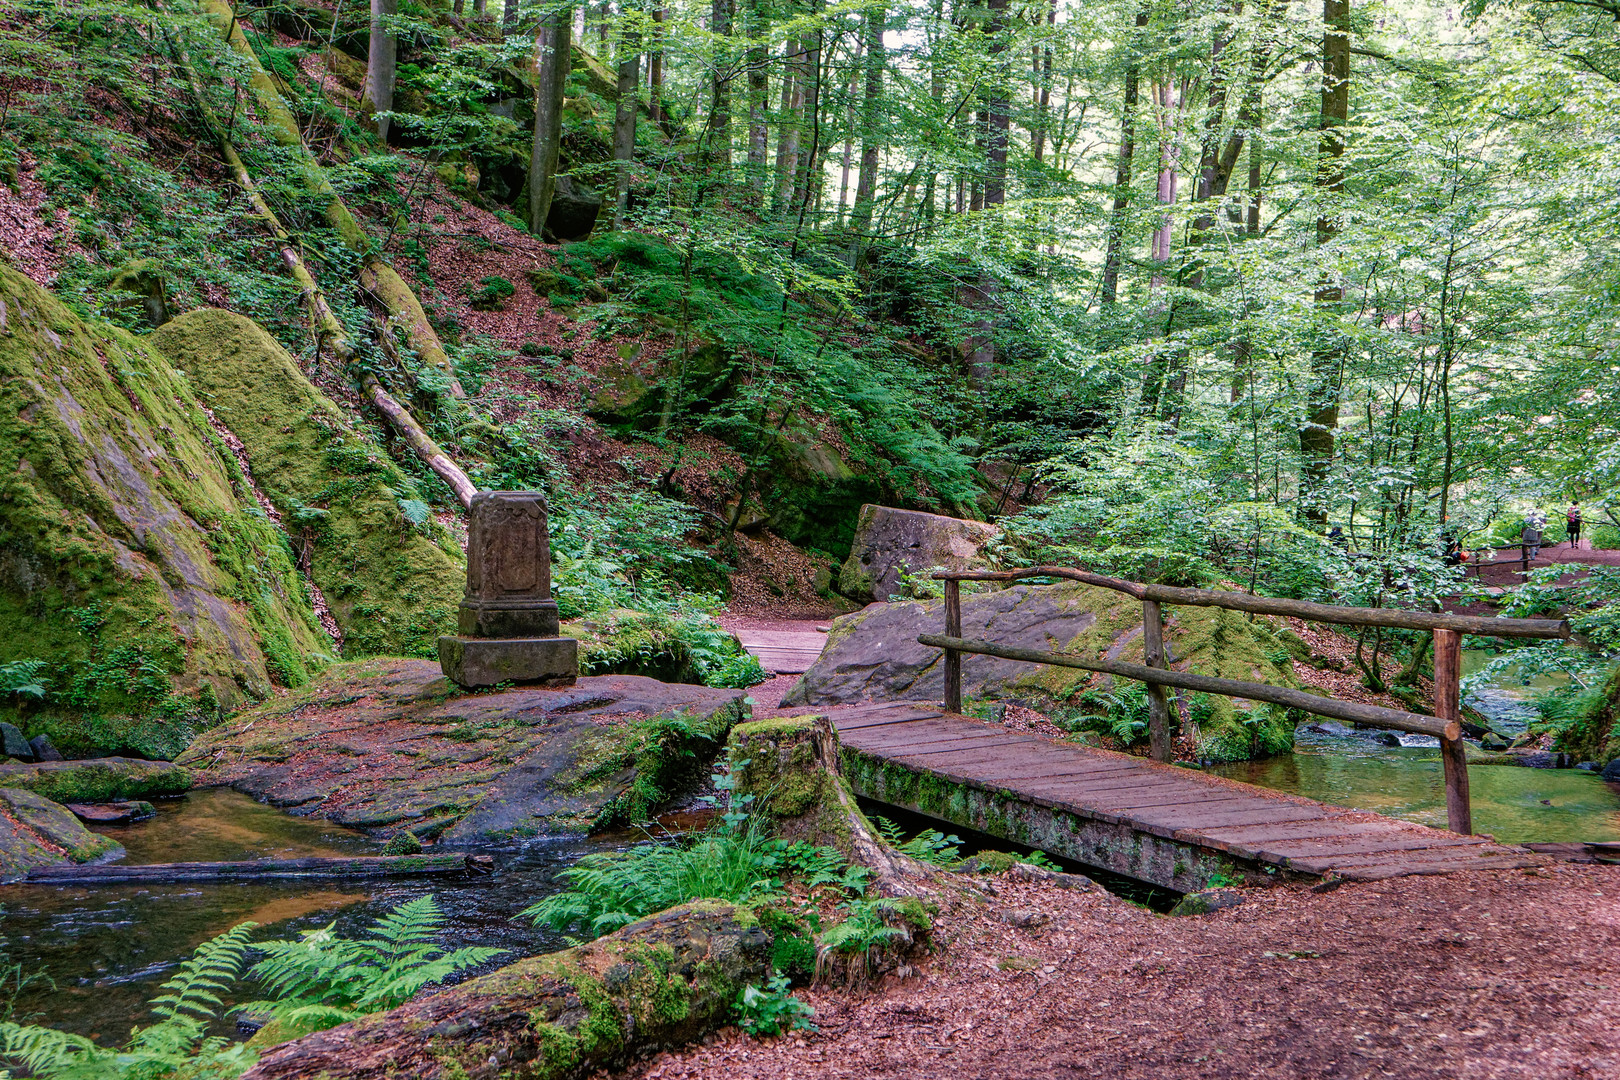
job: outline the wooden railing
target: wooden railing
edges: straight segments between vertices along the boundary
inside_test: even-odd
[[[1070,568],[1045,566],[1011,571],[945,571],[932,575],[945,583],[945,635],[920,634],[918,642],[943,649],[946,710],[961,713],[961,655],[966,653],[1101,672],[1145,683],[1149,705],[1149,756],[1162,762],[1171,760],[1168,687],[1266,702],[1322,716],[1436,737],[1441,745],[1449,828],[1458,833],[1472,833],[1466,754],[1460,724],[1460,647],[1463,634],[1517,638],[1570,639],[1568,621],[1497,618],[1329,605],[1236,593],[1133,582]],[[1220,608],[1334,624],[1432,631],[1434,638],[1435,716],[1328,698],[1269,684],[1211,677],[1168,669],[1164,655],[1162,605],[1166,603]],[[1035,577],[1061,578],[1122,592],[1142,602],[1145,665],[1105,660],[1006,646],[962,637],[960,584],[963,580],[1008,582]]]

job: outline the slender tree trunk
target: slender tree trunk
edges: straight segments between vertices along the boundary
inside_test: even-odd
[[[661,126],[664,120],[663,101],[663,34],[662,25],[666,19],[666,9],[660,5],[653,8],[652,17],[654,25],[652,46],[649,55],[649,76],[650,118],[655,125]]]
[[[519,27],[519,0],[504,0],[501,28],[503,38],[509,38],[517,35]]]
[[[396,80],[397,56],[397,37],[388,20],[397,15],[398,0],[371,0],[367,72],[365,86],[365,109],[374,114],[384,114],[392,110]],[[375,122],[379,137],[386,142],[389,130],[389,118],[385,115],[376,115]]]
[[[1053,62],[1053,49],[1049,38],[1035,53],[1034,72],[1036,83],[1034,99],[1035,119],[1031,134],[1032,156],[1036,162],[1042,162],[1048,133]],[[1057,10],[1057,0],[1051,0],[1046,17],[1047,33],[1053,32]]]
[[[1010,102],[1007,73],[1000,69],[1009,47],[1007,17],[1010,0],[988,0],[989,19],[986,28],[990,38],[988,51],[993,69],[994,86],[986,101],[986,169],[984,206],[997,206],[1005,204],[1010,126]]]
[[[865,247],[858,234],[869,233],[872,224],[881,146],[885,140],[879,126],[884,68],[886,57],[883,36],[887,13],[880,9],[871,9],[867,13],[865,25],[865,42],[866,54],[864,95],[861,119],[862,151],[851,226],[858,235],[856,243]]]
[[[1117,159],[1112,211],[1106,242],[1100,297],[1101,303],[1110,305],[1117,302],[1119,274],[1123,256],[1124,235],[1133,179],[1133,163],[1140,82],[1139,55],[1141,32],[1148,24],[1148,13],[1145,8],[1138,11],[1135,21],[1136,32],[1131,43],[1132,54],[1125,75],[1121,142]]]
[[[803,65],[803,53],[800,41],[789,39],[784,43],[783,56],[784,73],[780,97],[779,126],[775,166],[775,181],[772,204],[774,210],[781,211],[788,207],[797,170],[804,86],[807,81]]]
[[[1160,138],[1160,158],[1156,194],[1158,204],[1165,208],[1152,238],[1151,257],[1154,271],[1150,280],[1150,293],[1164,285],[1164,270],[1170,260],[1173,234],[1173,207],[1177,200],[1179,180],[1179,141],[1180,121],[1188,88],[1185,80],[1178,82],[1171,78],[1155,86],[1154,91]]]
[[[865,41],[857,41],[847,85],[845,119],[846,135],[842,151],[838,211],[840,221],[848,202],[849,186],[854,164],[854,142],[857,131],[857,92],[860,67],[865,48]]]
[[[474,0],[474,17],[481,18],[487,15],[487,0]]]
[[[560,149],[561,117],[565,84],[571,61],[571,42],[573,26],[573,8],[559,7],[544,14],[536,41],[536,91],[535,126],[530,165],[528,218],[530,230],[537,235],[543,235],[555,187],[556,173]]]
[[[728,45],[716,58],[711,79],[711,105],[707,128],[706,160],[729,172],[732,163],[731,130],[731,82],[734,75],[733,57]],[[730,39],[734,32],[734,0],[712,0],[710,32],[724,39]]]
[[[1313,351],[1304,420],[1299,430],[1301,456],[1301,505],[1305,518],[1321,529],[1327,524],[1327,494],[1323,489],[1333,460],[1340,405],[1340,389],[1346,346],[1333,322],[1344,299],[1344,289],[1333,272],[1325,268],[1314,295],[1320,321],[1320,345]],[[1331,205],[1344,191],[1345,126],[1348,119],[1350,60],[1350,0],[1324,0],[1323,70],[1316,184],[1324,202],[1317,221],[1318,248],[1328,246],[1341,229],[1336,206]]]
[[[747,161],[748,183],[751,203],[763,207],[768,170],[769,138],[768,118],[769,96],[767,49],[763,39],[766,23],[766,13],[761,9],[766,0],[749,0],[746,33],[751,43],[747,53],[748,71],[747,75],[749,110],[749,135]]]
[[[823,186],[822,179],[816,169],[824,152],[820,138],[823,31],[818,29],[801,42],[805,80],[803,98],[803,117],[810,134],[809,149],[801,155],[795,177],[793,205],[799,208],[798,212],[801,217],[816,201]],[[819,14],[821,8],[821,0],[813,0],[812,11]]]
[[[613,133],[613,156],[616,167],[615,201],[612,226],[615,231],[623,229],[627,212],[635,148],[640,77],[639,34],[633,29],[627,29],[620,38],[617,74],[617,96]]]

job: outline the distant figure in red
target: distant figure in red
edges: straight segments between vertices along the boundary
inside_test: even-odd
[[[1581,511],[1578,504],[1572,504],[1566,514],[1566,520],[1569,539],[1572,551],[1578,547],[1581,529],[1583,521]]]

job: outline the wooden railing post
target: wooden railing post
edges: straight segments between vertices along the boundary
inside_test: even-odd
[[[1149,713],[1148,729],[1150,758],[1157,761],[1168,762],[1172,756],[1169,722],[1169,704],[1167,695],[1162,687],[1150,684],[1145,687],[1147,693]],[[1165,668],[1162,611],[1159,603],[1152,600],[1143,600],[1143,617],[1144,663],[1147,667]]]
[[[944,707],[947,712],[960,714],[962,710],[961,655],[959,650],[948,648],[944,650]],[[947,637],[961,638],[961,614],[960,581],[953,578],[944,582],[945,608],[945,633]]]
[[[1521,572],[1527,580],[1530,572],[1530,564],[1529,545],[1521,543]]]
[[[1461,721],[1460,690],[1460,656],[1461,632],[1437,628],[1434,632],[1434,696],[1435,716],[1445,721]],[[1472,834],[1470,797],[1465,745],[1460,732],[1455,739],[1440,738],[1449,828],[1455,833]]]

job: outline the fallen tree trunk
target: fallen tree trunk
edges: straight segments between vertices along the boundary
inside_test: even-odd
[[[258,188],[246,166],[203,95],[201,85],[183,49],[171,40],[170,45],[178,63],[187,76],[198,108],[235,180],[276,242],[278,253],[285,267],[297,283],[309,313],[318,351],[323,349],[336,356],[347,369],[359,358],[345,328],[336,316],[303,259],[302,254]],[[390,395],[373,374],[365,372],[359,381],[368,399],[393,426],[416,455],[449,486],[464,508],[469,507],[477,486],[432,439],[406,408]]]
[[[42,867],[29,873],[28,883],[91,885],[280,879],[286,878],[336,880],[382,879],[403,877],[484,875],[493,871],[493,861],[489,857],[458,854],[437,855],[350,857],[321,857],[224,862],[197,862],[133,865],[114,864]]]
[[[390,265],[382,260],[372,240],[349,211],[304,142],[301,129],[283,97],[242,32],[231,6],[222,0],[203,0],[202,8],[219,28],[232,49],[247,63],[259,115],[279,143],[300,153],[305,162],[305,179],[312,192],[322,200],[324,215],[346,245],[363,259],[359,283],[388,309],[391,323],[401,328],[420,361],[444,373],[452,396],[465,397],[451,363],[416,294]]]
[[[734,1001],[746,985],[764,985],[772,940],[749,910],[724,903],[699,901],[652,916],[589,944],[520,962],[383,1013],[326,1030],[268,1050],[242,1080],[286,1080],[323,1076],[357,1080],[574,1076],[620,1066],[652,1049],[689,1042],[727,1021]]]

